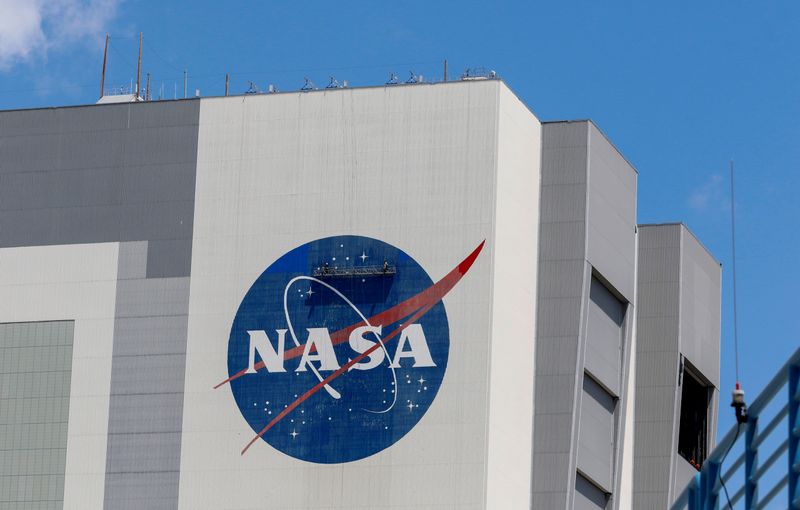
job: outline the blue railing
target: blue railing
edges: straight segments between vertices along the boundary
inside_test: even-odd
[[[797,447],[800,437],[800,349],[798,349],[750,405],[748,423],[732,427],[709,456],[698,473],[676,499],[671,510],[713,510],[729,508],[743,508],[747,510],[774,508],[785,508],[800,510],[800,452]],[[743,446],[737,456],[732,451],[742,440]],[[780,396],[785,387],[787,399],[782,400]],[[723,459],[727,467],[720,478]],[[777,497],[785,492],[784,504]],[[785,470],[777,461],[782,459],[785,463]],[[780,426],[785,422],[786,428]]]

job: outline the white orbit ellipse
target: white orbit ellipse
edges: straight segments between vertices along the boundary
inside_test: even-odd
[[[317,283],[332,291],[346,303],[352,310],[356,312],[361,319],[367,326],[372,327],[369,321],[353,303],[337,289],[325,282],[310,276],[297,276],[289,281],[284,290],[284,313],[288,329],[292,339],[297,347],[301,345],[296,336],[288,311],[288,291],[292,284],[298,281],[304,280]],[[390,411],[396,403],[398,387],[397,383],[396,372],[390,361],[389,366],[392,372],[393,384],[394,389],[392,402],[386,409],[379,411],[364,409],[363,410],[371,413],[380,414]],[[324,388],[333,399],[341,399],[341,394],[335,389],[328,384],[324,384]],[[374,333],[388,361],[392,359],[386,347],[379,334]],[[321,383],[325,379],[312,364],[308,363],[307,365],[316,376]]]

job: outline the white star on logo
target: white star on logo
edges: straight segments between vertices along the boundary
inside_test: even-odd
[[[420,385],[424,384],[425,381],[424,378],[421,377],[418,381],[420,384]]]
[[[293,430],[290,434],[293,438],[294,440],[298,434],[299,435],[300,434],[295,431],[297,430]]]
[[[413,411],[414,405],[412,402],[408,402],[410,403],[405,407],[408,407],[410,412]]]
[[[363,263],[368,256],[364,253],[366,252],[362,252],[362,255],[358,257],[361,258],[362,262]]]
[[[305,294],[308,294],[306,295],[311,296],[314,292],[310,286],[309,288],[306,292]]]

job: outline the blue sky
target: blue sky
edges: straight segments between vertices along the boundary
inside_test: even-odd
[[[0,0],[0,105],[2,109],[88,103],[97,100],[104,34],[112,34],[107,86],[128,85],[135,75],[137,33],[145,32],[143,72],[152,73],[154,95],[182,95],[182,71],[188,69],[190,94],[218,95],[224,92],[224,73],[231,73],[231,91],[242,93],[253,80],[263,89],[272,82],[281,90],[299,89],[306,75],[322,88],[332,75],[353,85],[382,84],[393,70],[404,80],[411,70],[430,78],[441,78],[443,58],[449,59],[451,77],[474,65],[495,69],[542,120],[592,118],[639,171],[639,222],[684,221],[724,265],[721,427],[727,429],[732,422],[726,403],[734,383],[728,161],[734,158],[737,172],[738,271],[742,384],[753,397],[800,342],[798,303],[800,246],[800,167],[800,3],[725,1],[688,2],[578,1],[554,2],[317,2],[196,1],[191,4],[128,0]]]

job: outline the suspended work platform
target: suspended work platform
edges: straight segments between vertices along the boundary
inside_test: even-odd
[[[322,278],[362,277],[389,276],[396,274],[396,267],[386,263],[382,265],[340,267],[322,266],[315,269],[313,273],[313,277]]]

